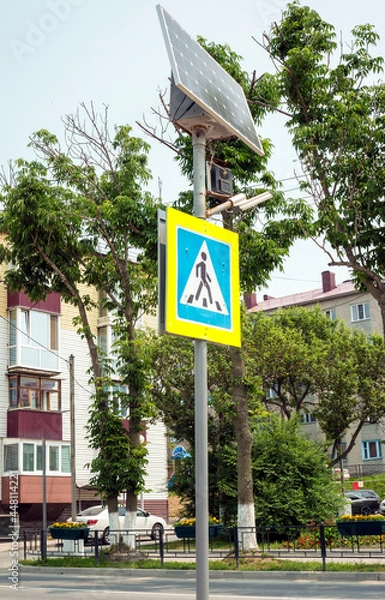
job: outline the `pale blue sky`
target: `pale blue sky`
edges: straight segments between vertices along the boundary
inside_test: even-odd
[[[102,109],[104,103],[109,106],[112,123],[132,125],[135,135],[145,136],[134,123],[145,115],[151,119],[151,107],[158,107],[158,90],[168,91],[169,63],[158,19],[155,0],[108,0],[9,0],[4,3],[0,28],[0,65],[3,89],[0,101],[1,136],[0,164],[5,164],[8,160],[28,155],[27,146],[29,134],[43,127],[59,135],[62,131],[61,119],[65,114],[74,113],[81,102],[93,101],[96,107]],[[243,57],[245,70],[259,74],[271,68],[266,56],[251,37],[260,39],[263,31],[268,30],[271,22],[278,19],[287,3],[280,0],[193,0],[164,0],[159,3],[195,38],[198,34],[215,43],[228,43],[235,52]],[[302,3],[312,7],[348,39],[351,28],[357,24],[372,22],[382,37],[377,52],[385,56],[385,10],[380,0],[310,0]],[[259,297],[264,291],[276,296],[320,286],[320,271],[327,269],[327,258],[308,242],[297,244],[286,263],[284,274],[274,274],[268,290],[258,291]],[[173,201],[186,184],[180,176],[170,151],[146,137],[151,144],[150,165],[154,179],[149,188],[154,195],[158,195],[158,177],[162,182],[162,196],[165,201]],[[276,117],[267,121],[259,131],[260,135],[272,138],[276,148],[271,166],[279,180],[293,175],[295,159],[280,119]],[[347,271],[336,269],[337,283],[346,279]],[[295,187],[295,182],[288,182],[286,190]]]

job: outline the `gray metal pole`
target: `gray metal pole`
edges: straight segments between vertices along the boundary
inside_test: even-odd
[[[74,383],[75,379],[74,370],[74,356],[70,354],[69,361],[70,389],[70,419],[71,459],[71,517],[73,522],[75,522],[77,513],[76,506],[76,453],[75,408],[75,402]]]
[[[46,560],[47,554],[47,505],[46,482],[46,441],[44,438],[42,441],[42,537],[41,542],[42,546],[41,551],[41,558]]]
[[[209,600],[209,547],[208,524],[209,511],[208,502],[208,441],[207,418],[208,412],[207,381],[207,342],[200,340],[194,340],[195,400],[195,443],[196,509],[196,600]],[[205,219],[206,208],[205,197],[205,148],[206,142],[205,127],[194,127],[192,138],[193,149],[194,216]]]

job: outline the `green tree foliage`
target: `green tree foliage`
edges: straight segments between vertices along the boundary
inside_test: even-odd
[[[310,310],[299,308],[279,311],[268,317],[263,312],[244,317],[242,333],[245,374],[243,380],[247,390],[248,404],[248,423],[252,437],[252,466],[255,461],[255,436],[259,432],[258,423],[265,423],[266,413],[261,404],[267,388],[275,388],[277,396],[265,404],[268,409],[279,410],[285,419],[296,422],[292,431],[296,430],[299,415],[302,411],[316,413],[327,439],[326,445],[316,445],[315,453],[321,453],[322,474],[327,462],[335,462],[334,452],[340,439],[350,426],[361,427],[369,413],[377,418],[381,414],[384,403],[378,393],[358,397],[358,386],[364,385],[379,392],[384,349],[381,338],[375,338],[370,343],[360,332],[353,332],[341,323],[332,321],[318,309]],[[236,518],[236,503],[239,472],[237,439],[234,423],[237,414],[233,399],[234,383],[230,349],[210,345],[208,355],[208,377],[210,400],[208,437],[210,474],[209,488],[211,512],[230,522]],[[179,440],[187,440],[194,456],[194,405],[193,348],[187,340],[153,336],[154,390],[157,405],[174,436]],[[190,514],[194,512],[195,496],[193,458],[176,462],[176,473],[173,479],[173,489],[184,501]],[[261,473],[252,469],[256,498],[260,489],[265,490]],[[275,469],[275,461],[264,466],[266,474]],[[335,443],[335,447],[327,459],[327,449]],[[331,406],[328,400],[338,394],[338,398]],[[268,505],[269,495],[263,491],[263,499]],[[318,395],[322,398],[320,404],[315,403]],[[366,357],[363,364],[360,357]],[[362,377],[365,370],[368,377]]]
[[[253,451],[253,475],[256,482],[255,489],[256,523],[262,527],[300,525],[314,521],[319,523],[335,516],[341,501],[331,480],[321,445],[305,437],[299,430],[299,425],[297,419],[292,419],[288,422],[273,414],[263,419],[257,419],[253,425],[254,440]]]
[[[261,312],[251,315],[246,357],[250,370],[254,369],[261,376],[265,390],[272,390],[274,394],[266,400],[266,405],[277,410],[287,419],[299,414],[309,412],[316,416],[330,448],[330,464],[335,464],[350,452],[366,420],[377,421],[385,415],[385,350],[383,338],[375,335],[368,339],[362,330],[352,330],[341,321],[333,321],[318,308],[310,309],[297,307],[288,309],[282,309],[268,316]],[[348,431],[352,434],[350,441],[341,455],[339,444]]]
[[[266,139],[262,141],[265,153],[263,157],[258,156],[240,140],[235,137],[226,141],[220,140],[208,142],[206,150],[207,160],[226,166],[232,173],[235,192],[244,192],[249,198],[268,189],[272,194],[272,199],[260,206],[245,212],[230,211],[222,214],[223,226],[239,234],[241,286],[242,291],[251,292],[258,286],[266,284],[274,268],[282,268],[283,261],[295,239],[303,235],[303,226],[298,218],[299,213],[304,222],[308,222],[310,213],[306,205],[301,201],[297,202],[295,210],[285,202],[284,196],[279,190],[280,186],[268,170],[267,166],[271,151],[271,143]],[[254,526],[251,462],[252,436],[249,429],[248,416],[251,399],[245,380],[245,367],[240,349],[230,347],[229,352],[232,371],[232,400],[235,411],[234,423],[236,432],[238,453],[238,521],[241,526]],[[213,57],[240,84],[247,99],[252,86],[241,66],[241,58],[226,45],[218,45],[199,38],[199,42]],[[191,137],[180,134],[175,145],[178,153],[176,158],[184,174],[193,182],[193,158]],[[192,194],[185,193],[179,197],[178,208],[192,212]],[[249,548],[257,547],[256,540],[252,540],[250,535],[250,540],[244,542]],[[217,203],[217,199],[206,197],[208,208]],[[252,105],[253,118],[256,114]]]
[[[24,290],[32,300],[44,299],[49,292],[59,292],[63,300],[77,307],[79,314],[76,323],[79,332],[87,341],[92,364],[92,382],[96,388],[88,430],[91,448],[97,450],[97,456],[91,463],[92,481],[104,498],[111,502],[112,513],[117,511],[117,494],[127,491],[127,512],[136,515],[137,493],[142,489],[146,460],[146,447],[139,442],[144,419],[151,415],[147,380],[146,357],[135,331],[135,326],[142,313],[154,308],[156,301],[156,286],[157,204],[143,189],[150,176],[147,164],[148,145],[138,138],[132,137],[130,126],[117,127],[111,137],[107,110],[100,117],[92,107],[81,106],[81,113],[64,118],[66,149],[62,150],[56,136],[44,130],[32,135],[31,144],[38,157],[35,161],[18,160],[11,173],[11,180],[2,184],[3,211],[0,216],[0,228],[7,242],[0,248],[0,259],[13,266],[6,271],[5,281],[12,290]],[[113,314],[114,367],[97,344],[89,319],[91,309],[109,309]],[[116,402],[112,400],[113,376],[121,381],[120,402],[128,408],[130,423],[129,433],[123,426],[121,417],[116,412]],[[100,301],[91,298],[90,287],[99,291]]]
[[[252,452],[252,469],[254,484],[254,497],[256,524],[260,527],[300,526],[310,522],[322,522],[336,515],[341,500],[331,479],[322,444],[306,438],[301,432],[297,417],[287,421],[274,414],[260,415],[252,420],[253,445]],[[220,456],[210,453],[210,505],[216,509],[215,492],[221,490],[220,516],[228,524],[236,521],[237,503],[237,459],[235,443],[228,443],[220,449]],[[173,489],[185,502],[188,514],[194,514],[194,458],[180,461],[177,466]],[[214,477],[217,460],[221,462],[220,477]]]
[[[349,329],[343,322],[332,320],[318,308],[308,309],[296,307],[277,311],[268,316],[261,312],[250,314],[243,320],[242,336],[243,342],[242,354],[245,367],[244,381],[248,399],[248,423],[252,437],[252,476],[254,484],[254,500],[260,508],[259,514],[278,519],[276,503],[285,498],[284,518],[288,523],[305,522],[316,517],[322,520],[327,513],[314,511],[318,490],[320,501],[327,496],[330,485],[330,467],[348,455],[361,429],[367,420],[375,422],[385,415],[385,349],[382,337],[374,336],[369,340],[362,331]],[[234,381],[229,348],[209,346],[208,367],[210,403],[208,432],[210,476],[209,484],[210,511],[228,522],[235,520],[238,479],[239,475],[237,438],[234,423],[236,412],[233,400]],[[153,337],[154,391],[158,408],[175,438],[189,441],[190,452],[194,456],[194,404],[193,349],[188,341],[171,337]],[[177,461],[172,490],[184,500],[189,514],[193,514],[195,505],[194,460]],[[314,415],[324,436],[322,443],[307,443],[298,433],[298,422],[302,412]],[[302,467],[290,455],[296,443],[306,458],[309,451],[319,458]],[[294,491],[290,484],[278,499],[274,490],[282,476],[286,487],[288,478],[292,478],[296,486]],[[264,436],[269,437],[269,456],[260,450],[259,443],[264,443]],[[341,448],[340,442],[349,431],[351,435],[349,445]],[[334,500],[323,505],[331,517]],[[290,495],[296,498],[295,507],[288,513]],[[287,442],[280,448],[280,436],[291,440],[293,448]],[[266,398],[267,389],[273,389],[276,396]],[[305,503],[309,503],[309,512],[304,512]],[[305,488],[309,478],[309,493]],[[325,480],[326,463],[329,469]],[[291,467],[299,472],[294,476]],[[266,512],[270,502],[273,508]],[[287,477],[282,475],[286,467]],[[285,421],[294,424],[285,426]]]
[[[232,173],[234,188],[234,193],[244,192],[249,198],[267,190],[272,193],[272,199],[248,211],[232,212],[223,215],[225,226],[238,233],[240,237],[240,258],[241,286],[243,291],[252,292],[255,288],[266,284],[272,271],[276,268],[282,269],[283,259],[288,256],[290,248],[295,240],[303,236],[304,224],[308,224],[312,213],[308,206],[300,199],[295,202],[288,203],[280,189],[281,185],[267,168],[272,151],[271,141],[265,138],[261,140],[265,155],[260,157],[236,137],[226,140],[210,141],[207,146],[207,159],[226,166]],[[222,45],[208,42],[203,38],[198,38],[200,43],[227,72],[241,85],[248,100],[254,83],[241,68],[242,57],[233,52],[228,45]],[[183,173],[192,183],[193,179],[193,157],[191,136],[180,135],[175,142],[177,153],[176,159]],[[192,193],[182,193],[177,203],[177,208],[192,213]],[[218,200],[207,195],[207,209],[217,204]],[[253,118],[257,120],[258,112],[254,104],[249,103]]]
[[[384,227],[385,153],[384,136],[385,100],[385,83],[375,80],[382,71],[383,58],[370,54],[379,38],[373,26],[368,24],[356,26],[351,33],[351,41],[343,46],[338,56],[335,29],[323,20],[316,11],[294,2],[289,4],[279,23],[275,23],[260,45],[267,51],[274,65],[274,75],[268,74],[256,82],[251,97],[260,116],[269,112],[283,112],[306,178],[300,184],[302,190],[310,193],[317,209],[313,228],[308,228],[308,233],[327,249],[331,265],[350,267],[358,288],[369,292],[379,304],[385,332],[385,260]]]
[[[181,441],[187,442],[192,459],[176,461],[176,471],[172,491],[178,494],[186,503],[188,514],[193,515],[195,510],[194,446],[195,442],[194,411],[194,355],[192,342],[182,338],[167,336],[160,337],[153,333],[149,333],[149,352],[151,351],[153,376],[152,389],[153,397],[161,416],[174,438]],[[234,427],[235,410],[232,400],[232,390],[233,382],[228,348],[218,345],[208,345],[208,387],[209,399],[208,422],[209,480],[209,502],[210,514],[219,516],[219,512],[226,503],[226,493],[220,487],[221,473],[223,469],[222,453],[225,445],[234,441],[235,432]]]

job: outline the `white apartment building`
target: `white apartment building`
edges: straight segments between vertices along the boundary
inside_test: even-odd
[[[94,458],[85,433],[92,393],[89,383],[90,360],[86,343],[77,333],[73,323],[77,309],[62,302],[58,294],[50,294],[44,302],[34,303],[23,293],[10,293],[4,284],[0,283],[0,512],[7,513],[16,488],[20,522],[24,524],[42,522],[43,476],[45,485],[48,521],[52,521],[69,514],[71,503],[71,444],[75,445],[77,509],[100,503],[100,499],[89,486],[90,474],[86,464]],[[148,459],[146,485],[147,492],[139,499],[141,507],[168,519],[167,457],[167,445],[166,428],[162,422],[143,428],[148,446]],[[75,431],[73,440],[70,423],[70,355],[74,358],[74,381]],[[108,336],[109,322],[95,311],[91,317],[94,333]],[[47,459],[43,470],[43,456]]]

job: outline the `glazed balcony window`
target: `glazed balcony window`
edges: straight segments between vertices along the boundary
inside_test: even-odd
[[[58,354],[59,344],[59,316],[41,311],[20,308],[9,310],[9,366],[14,367],[18,366],[26,368],[54,371],[59,371],[59,358]]]
[[[9,407],[14,409],[21,408],[26,408],[38,410],[53,411],[61,411],[61,391],[60,380],[34,376],[28,376],[19,374],[9,375]]]
[[[4,444],[4,453],[3,466],[4,472],[17,471],[21,474],[25,474],[36,473],[41,474],[43,471],[43,461],[44,453],[42,443],[33,441],[25,442],[18,441]],[[45,467],[48,474],[69,474],[71,471],[70,458],[70,444],[61,443],[48,442],[46,446],[46,463]]]

